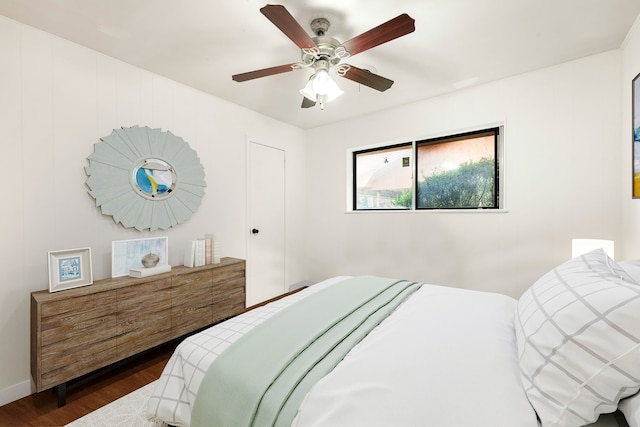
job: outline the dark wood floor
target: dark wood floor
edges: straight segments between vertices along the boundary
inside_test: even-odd
[[[139,356],[120,365],[113,369],[101,373],[93,378],[87,379],[69,387],[67,391],[67,405],[61,408],[57,408],[57,399],[56,394],[49,390],[31,395],[7,405],[0,407],[0,426],[63,426],[157,379],[176,346],[176,343],[170,343]]]

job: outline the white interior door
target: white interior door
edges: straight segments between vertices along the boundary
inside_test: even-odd
[[[285,289],[285,151],[253,142],[249,142],[248,151],[248,228],[247,280],[247,307],[284,293]]]

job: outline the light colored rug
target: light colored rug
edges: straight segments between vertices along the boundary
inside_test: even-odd
[[[98,409],[75,421],[64,427],[167,427],[167,424],[147,420],[145,416],[146,411],[147,401],[153,390],[155,381],[103,407]],[[618,427],[618,424],[612,414],[606,414],[601,416],[597,423],[591,425],[588,427]]]
[[[147,420],[145,416],[146,411],[147,401],[153,390],[155,381],[103,407],[98,409],[75,421],[65,426],[66,427],[151,427],[161,427],[167,425]]]

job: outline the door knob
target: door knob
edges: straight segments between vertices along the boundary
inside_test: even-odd
[[[252,234],[258,234],[259,232],[259,230],[255,228],[254,227],[251,231]]]

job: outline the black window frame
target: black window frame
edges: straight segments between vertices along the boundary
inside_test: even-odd
[[[351,210],[354,212],[377,211],[391,212],[424,211],[463,211],[494,210],[502,209],[501,204],[502,190],[500,177],[501,151],[501,143],[500,136],[503,125],[499,125],[455,134],[386,145],[352,151],[352,202]],[[494,183],[493,206],[469,207],[447,207],[443,208],[435,207],[418,207],[418,147],[426,145],[443,143],[493,133],[494,141],[494,154],[493,165]],[[411,161],[413,161],[412,198],[412,205],[407,208],[358,208],[357,172],[356,161],[358,155],[402,147],[411,147]]]
[[[413,151],[414,161],[414,168],[413,209],[417,211],[424,210],[457,210],[500,209],[499,200],[500,202],[499,149],[499,143],[500,127],[491,127],[462,133],[421,140],[415,142]],[[431,145],[450,142],[467,139],[472,137],[489,136],[492,132],[494,140],[494,150],[493,169],[494,183],[493,206],[481,207],[448,207],[444,208],[430,207],[418,207],[419,188],[417,178],[418,176],[418,150],[420,146]]]
[[[388,209],[390,208],[357,208],[357,198],[358,194],[357,189],[357,172],[356,163],[357,155],[386,150],[404,147],[411,147],[411,158],[413,162],[415,154],[415,147],[413,141],[375,147],[354,151],[353,150],[352,157],[352,211],[402,211],[404,212],[413,210],[413,206],[406,208]],[[415,192],[415,183],[412,181],[412,191]],[[415,194],[412,193],[413,200],[415,200]]]

